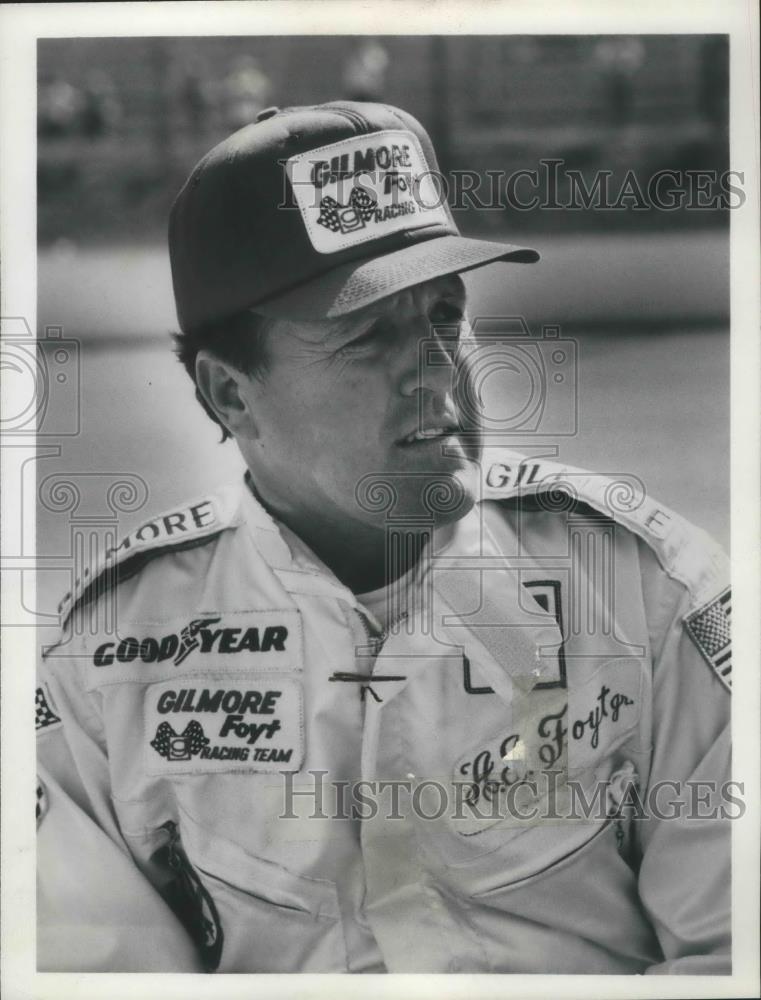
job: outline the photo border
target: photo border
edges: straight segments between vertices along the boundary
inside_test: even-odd
[[[759,511],[759,287],[758,10],[746,0],[649,0],[522,2],[414,3],[400,0],[382,5],[268,0],[261,3],[105,3],[5,5],[0,11],[0,120],[2,124],[0,218],[3,317],[24,316],[36,330],[36,40],[43,37],[287,34],[700,34],[716,32],[730,34],[730,167],[745,171],[746,204],[731,214],[731,440],[732,444],[731,507],[736,661],[744,666],[735,673],[733,777],[746,783],[747,812],[733,827],[733,976],[663,976],[407,975],[362,976],[360,984],[352,975],[228,975],[201,978],[170,974],[58,974],[34,972],[34,761],[31,755],[31,707],[34,687],[34,629],[4,629],[1,713],[2,783],[5,805],[2,816],[2,984],[8,997],[187,997],[249,997],[253,991],[271,997],[370,997],[504,997],[506,991],[523,997],[685,997],[758,996],[759,967],[759,702],[761,694],[758,617],[761,522]],[[21,522],[19,483],[13,481],[12,448],[1,448],[3,553],[14,550],[8,527]],[[13,585],[6,578],[2,591],[3,610],[14,605]],[[34,509],[27,537],[34,543]]]

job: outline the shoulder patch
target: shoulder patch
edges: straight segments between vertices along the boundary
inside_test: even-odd
[[[699,651],[727,688],[731,689],[731,589],[727,588],[722,594],[687,616],[684,621],[686,629]]]
[[[51,700],[48,689],[44,684],[36,689],[35,700],[35,728],[36,732],[48,728],[52,726],[61,724],[61,719],[51,707]]]
[[[145,522],[121,540],[118,545],[106,550],[94,566],[86,568],[81,578],[76,579],[74,587],[59,603],[58,610],[62,628],[76,607],[90,602],[136,573],[149,561],[167,551],[178,551],[203,544],[225,530],[238,525],[241,520],[239,509],[239,490],[228,489],[216,495],[200,499],[159,515]]]
[[[698,613],[729,585],[728,561],[723,551],[708,534],[647,495],[644,483],[634,474],[609,474],[595,473],[538,458],[529,458],[505,449],[493,449],[491,460],[483,464],[482,496],[484,500],[519,500],[522,506],[529,497],[534,509],[560,513],[574,510],[580,504],[585,504],[631,531],[649,545],[666,573],[684,585],[691,597],[691,613]]]

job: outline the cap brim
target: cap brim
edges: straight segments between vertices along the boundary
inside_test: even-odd
[[[419,242],[374,258],[349,262],[286,292],[252,305],[251,310],[273,318],[307,319],[328,319],[343,316],[405,289],[435,278],[466,271],[494,262],[532,263],[539,259],[539,254],[533,249],[451,235],[444,235]]]

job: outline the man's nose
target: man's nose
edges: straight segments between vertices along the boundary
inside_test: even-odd
[[[438,397],[452,397],[455,390],[455,379],[457,371],[455,353],[457,341],[455,328],[444,328],[434,327],[426,320],[419,325],[415,336],[411,337],[409,348],[405,355],[405,363],[400,382],[400,390],[403,395],[407,396],[419,391],[427,391]]]

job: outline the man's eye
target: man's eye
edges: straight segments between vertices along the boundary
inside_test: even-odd
[[[381,323],[375,323],[369,329],[359,336],[353,339],[341,347],[339,351],[351,353],[356,350],[358,351],[369,348],[379,341],[383,332],[383,328]]]
[[[444,300],[436,303],[431,310],[429,314],[429,320],[432,325],[443,324],[455,325],[461,322],[464,317],[462,309],[454,303]]]

